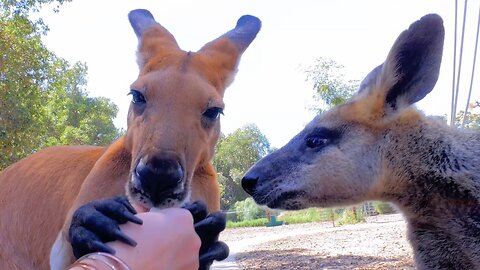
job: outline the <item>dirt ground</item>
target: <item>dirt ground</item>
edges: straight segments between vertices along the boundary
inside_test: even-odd
[[[228,229],[221,235],[221,239],[229,245],[234,256],[241,269],[260,269],[264,270],[285,269],[414,269],[411,249],[406,238],[406,224],[400,214],[368,217],[367,222],[361,224],[333,227],[331,223],[315,223],[269,227]]]

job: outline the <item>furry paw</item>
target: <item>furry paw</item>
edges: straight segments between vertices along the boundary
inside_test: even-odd
[[[191,212],[194,220],[195,229],[201,240],[201,245],[199,257],[200,266],[199,269],[202,270],[208,269],[214,260],[220,261],[228,257],[229,249],[226,244],[218,240],[219,233],[224,230],[226,226],[226,214],[219,212],[208,214],[206,205],[200,202],[194,202],[183,207]]]
[[[105,252],[114,254],[114,250],[105,244],[107,242],[118,240],[132,246],[136,245],[135,241],[126,235],[120,230],[119,225],[129,221],[138,224],[142,224],[142,220],[135,216],[136,212],[134,208],[130,205],[126,196],[117,196],[119,197],[109,198],[91,202],[82,206],[75,211],[72,220],[69,230],[69,235],[75,258],[78,258],[88,253],[95,252]]]

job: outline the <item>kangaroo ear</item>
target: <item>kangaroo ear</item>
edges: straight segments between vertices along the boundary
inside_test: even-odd
[[[444,30],[442,18],[435,14],[430,14],[413,23],[409,28],[400,34],[390,51],[386,60],[383,64],[374,69],[362,82],[360,86],[359,93],[361,95],[365,92],[376,92],[382,94],[375,96],[383,98],[384,108],[384,113],[388,114],[390,112],[404,108],[424,98],[434,87],[438,78],[442,56],[444,37]]]
[[[213,41],[208,43],[199,50],[198,53],[208,58],[212,65],[214,65],[217,72],[220,77],[220,82],[221,84],[219,88],[226,88],[233,80],[234,75],[236,72],[241,55],[255,38],[261,27],[261,21],[256,17],[249,15],[243,15],[237,22],[236,27]]]
[[[152,14],[148,10],[142,9],[138,9],[130,12],[128,15],[129,20],[133,29],[139,40],[137,56],[137,62],[142,69],[146,62],[154,56],[157,57],[162,57],[180,51],[177,42],[171,33],[158,23],[155,20]]]
[[[359,92],[359,94],[369,90],[371,88],[376,85],[377,80],[381,73],[383,69],[383,63],[372,70],[362,81],[359,86],[358,94]]]

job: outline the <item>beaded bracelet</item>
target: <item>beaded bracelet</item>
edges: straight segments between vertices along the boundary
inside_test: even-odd
[[[127,264],[117,257],[108,253],[100,252],[93,253],[87,254],[78,259],[71,267],[71,268],[75,267],[79,267],[86,270],[98,270],[94,266],[88,263],[88,260],[91,260],[93,262],[100,262],[105,265],[112,270],[132,270]]]

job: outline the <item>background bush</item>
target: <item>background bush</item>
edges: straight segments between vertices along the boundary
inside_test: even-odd
[[[330,220],[333,213],[332,209],[309,208],[303,210],[284,212],[278,217],[278,221],[283,221],[287,224],[293,224],[313,222],[317,222]]]
[[[342,210],[344,211],[339,215],[339,217],[336,222],[339,225],[354,224],[362,222],[365,222],[365,219],[363,213],[360,208],[355,208],[355,211],[353,207],[351,208],[347,208]]]
[[[239,201],[234,204],[234,209],[236,213],[236,220],[238,221],[253,220],[263,217],[265,217],[266,213],[266,210],[255,203],[253,199],[249,197],[242,201]]]
[[[374,201],[373,204],[375,211],[379,214],[389,214],[396,213],[395,208],[389,203],[378,201]]]

